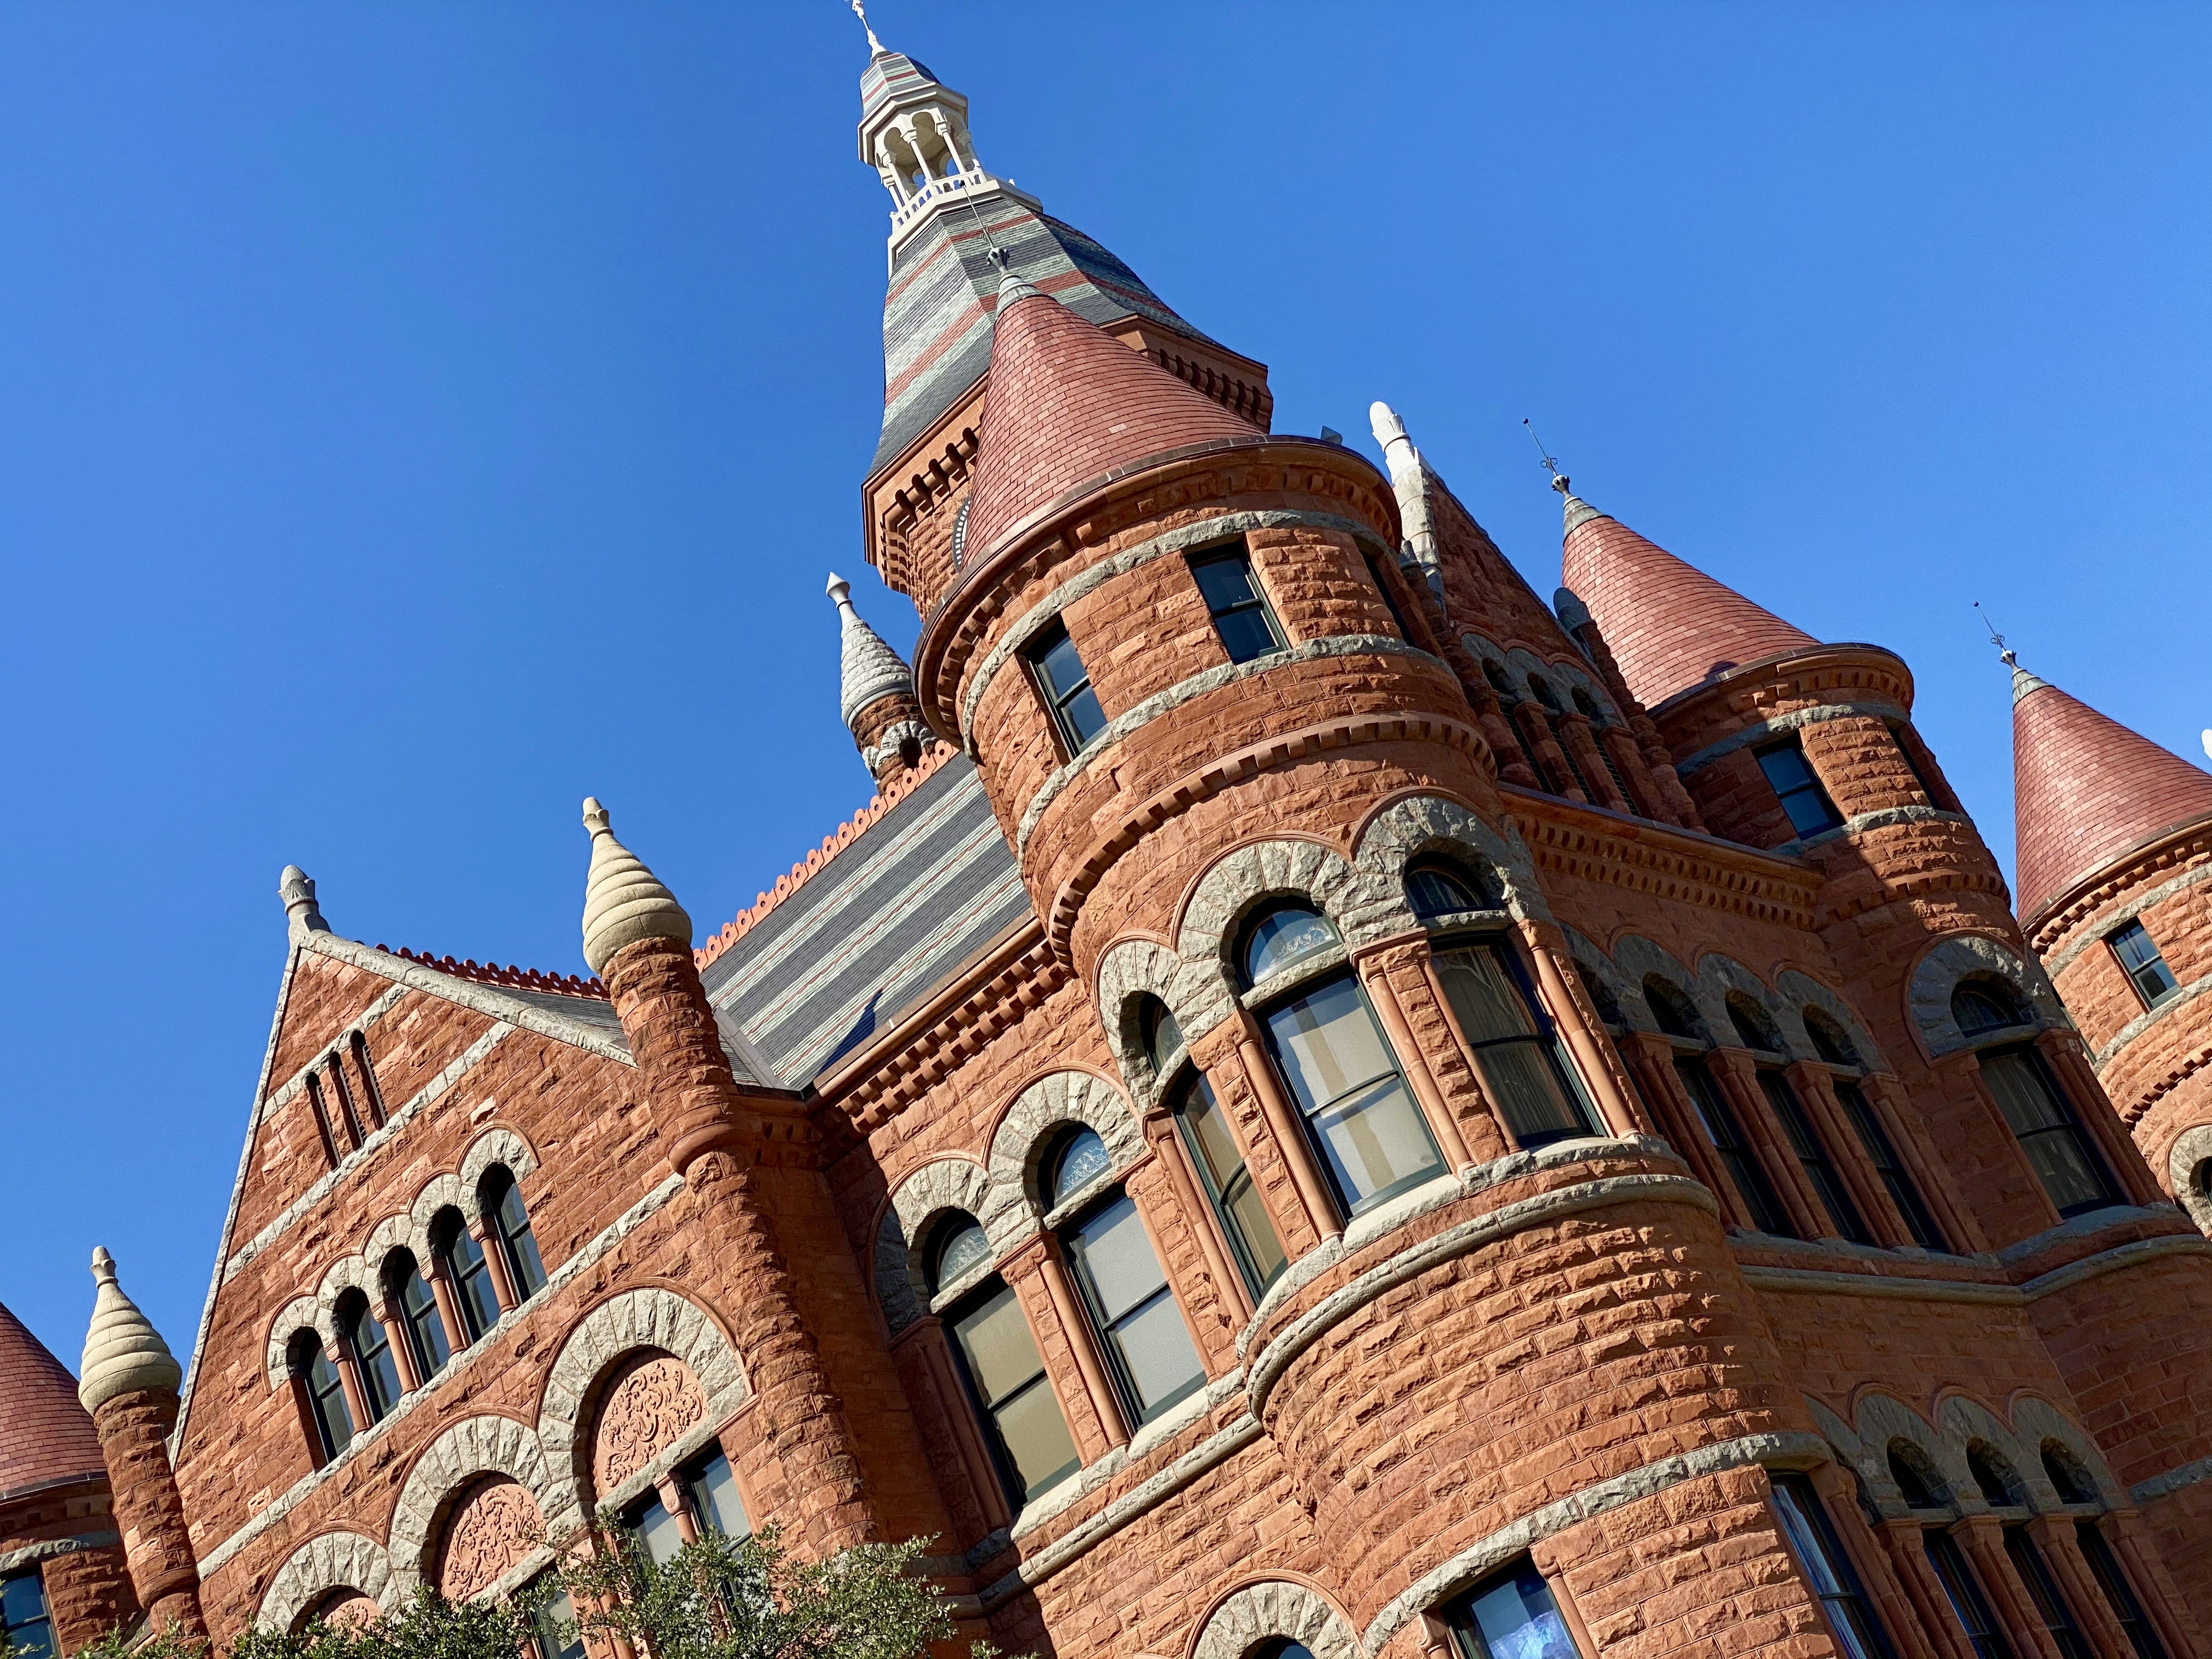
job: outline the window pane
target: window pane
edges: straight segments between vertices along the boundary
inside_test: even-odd
[[[1933,1251],[1947,1251],[1945,1242],[1865,1097],[1856,1084],[1838,1079],[1833,1087],[1868,1156],[1906,1224],[1916,1244]]]
[[[1154,1299],[1115,1326],[1113,1335],[1139,1401],[1140,1412],[1148,1414],[1164,1403],[1203,1382],[1203,1370],[1189,1337],[1188,1328],[1171,1293],[1163,1289]]]
[[[1728,1103],[1701,1062],[1678,1059],[1675,1066],[1709,1141],[1726,1167],[1755,1230],[1778,1236],[1792,1237],[1766,1176],[1753,1153],[1743,1141]]]
[[[1443,1166],[1418,1109],[1399,1079],[1393,1074],[1316,1115],[1311,1121],[1345,1199],[1352,1209],[1376,1195]]]
[[[1112,1161],[1100,1137],[1090,1128],[1082,1128],[1071,1136],[1055,1153],[1054,1175],[1048,1194],[1048,1202],[1054,1205],[1070,1197],[1109,1171]]]
[[[1241,1171],[1223,1198],[1224,1207],[1232,1218],[1237,1235],[1247,1253],[1256,1280],[1255,1292],[1263,1291],[1287,1266],[1287,1260],[1262,1200],[1248,1172]]]
[[[516,1279],[518,1294],[526,1299],[544,1286],[546,1276],[518,1185],[510,1180],[500,1200],[497,1212],[500,1228],[508,1245],[510,1263]]]
[[[1954,1613],[1978,1659],[2012,1659],[2012,1650],[2003,1636],[1996,1631],[1985,1601],[1954,1540],[1945,1532],[1931,1529],[1923,1534],[1925,1550]]]
[[[1536,1030],[1517,987],[1512,983],[1495,954],[1488,949],[1453,951],[1437,956],[1434,965],[1463,1032],[1471,1044],[1511,1036],[1533,1036]]]
[[[957,1282],[960,1276],[990,1256],[991,1249],[986,1231],[971,1218],[945,1234],[939,1246],[932,1280],[933,1291]]]
[[[1085,744],[1104,727],[1108,722],[1094,691],[1087,684],[1061,704],[1063,717],[1077,747]]]
[[[1240,663],[1250,661],[1279,648],[1279,644],[1267,611],[1257,607],[1217,616],[1215,623],[1223,644],[1232,662]]]
[[[1040,1373],[1043,1368],[1034,1340],[1012,1289],[1002,1285],[984,1304],[957,1319],[955,1330],[979,1389],[982,1390],[987,1404],[994,1404]]]
[[[1490,1093],[1498,1104],[1511,1133],[1524,1146],[1534,1146],[1560,1139],[1592,1133],[1577,1105],[1561,1085],[1551,1056],[1542,1043],[1531,1040],[1496,1045],[1479,1050],[1477,1059]]]
[[[2115,1201],[2103,1171],[2082,1142],[2079,1130],[2029,1052],[1983,1054],[1979,1061],[1985,1079],[2052,1201],[2062,1215],[2077,1213]]]
[[[1336,932],[1325,918],[1310,910],[1297,908],[1276,910],[1255,923],[1246,945],[1244,962],[1247,983],[1255,985],[1303,957],[1337,943]]]
[[[1217,615],[1236,606],[1249,605],[1257,599],[1247,561],[1241,553],[1203,561],[1192,565],[1194,576],[1210,611]]]
[[[52,1659],[55,1646],[40,1575],[35,1569],[0,1583],[0,1634],[6,1638],[11,1659]]]
[[[1077,1452],[1048,1382],[1040,1377],[1024,1392],[997,1408],[994,1414],[1001,1438],[1027,1496],[1034,1496],[1079,1467]]]
[[[380,1418],[390,1410],[401,1396],[401,1382],[387,1337],[382,1325],[364,1308],[352,1334],[372,1415]]]
[[[1065,699],[1068,693],[1086,682],[1088,678],[1072,640],[1063,628],[1036,659],[1038,669],[1055,703]]]
[[[1243,1158],[1223,1113],[1213,1098],[1210,1086],[1201,1076],[1194,1079],[1177,1104],[1182,1121],[1188,1127],[1190,1144],[1204,1172],[1210,1176],[1217,1191],[1224,1190],[1234,1176],[1243,1168]]]
[[[1887,1644],[1873,1626],[1847,1560],[1844,1559],[1809,1482],[1801,1476],[1778,1474],[1772,1480],[1773,1504],[1792,1547],[1821,1602],[1847,1659],[1887,1659]]]
[[[1800,750],[1794,744],[1760,751],[1756,757],[1780,801],[1796,834],[1802,837],[1838,826],[1843,822]]]
[[[2073,1616],[2057,1585],[2052,1581],[2039,1552],[2024,1528],[2014,1527],[2004,1529],[2004,1546],[2034,1606],[2035,1612],[2063,1659],[2097,1659],[2089,1645],[2075,1624]]]
[[[2153,940],[2139,921],[2131,921],[2111,937],[2112,946],[2146,1003],[2155,1004],[2178,988],[2178,982]]]
[[[2076,1522],[2075,1532],[2080,1548],[2128,1638],[2137,1659],[2166,1659],[2166,1652],[2150,1624],[2131,1588],[2094,1522]]]
[[[585,1659],[586,1650],[568,1594],[562,1590],[538,1601],[532,1609],[532,1620],[539,1659]]]
[[[1871,1242],[1863,1223],[1787,1079],[1779,1073],[1762,1070],[1759,1074],[1759,1084],[1838,1237],[1862,1244]]]
[[[1395,1062],[1352,977],[1347,975],[1267,1014],[1267,1023],[1298,1104],[1308,1115],[1360,1085],[1396,1072]]]
[[[1111,1322],[1161,1288],[1166,1282],[1133,1201],[1124,1195],[1068,1237],[1072,1253],[1088,1279],[1104,1317]]]
[[[692,1499],[702,1522],[711,1529],[729,1537],[741,1538],[750,1534],[750,1522],[727,1456],[718,1453],[692,1470],[690,1480]]]
[[[1509,1577],[1477,1589],[1464,1606],[1462,1634],[1476,1659],[1577,1659],[1577,1650],[1545,1582],[1533,1566],[1524,1565]]]
[[[678,1523],[657,1498],[648,1499],[630,1513],[629,1524],[649,1560],[657,1565],[664,1565],[674,1557],[684,1545]]]
[[[451,1356],[442,1320],[437,1310],[434,1296],[410,1258],[400,1280],[399,1297],[415,1343],[417,1363],[426,1377],[442,1369]]]

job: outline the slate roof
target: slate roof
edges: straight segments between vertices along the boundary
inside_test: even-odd
[[[2025,671],[2016,671],[2014,699],[2017,910],[2023,921],[2031,921],[2066,890],[2133,849],[2199,819],[2212,817],[2212,775]]]
[[[1589,607],[1634,696],[1648,708],[1739,665],[1794,650],[1815,647],[1819,641],[1571,495],[1566,498],[1562,581]]]
[[[76,1378],[4,1305],[0,1305],[0,1498],[26,1489],[90,1474],[105,1474],[105,1466],[92,1419],[78,1401]]]

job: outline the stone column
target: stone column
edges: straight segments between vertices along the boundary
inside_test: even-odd
[[[115,1514],[134,1588],[153,1632],[175,1627],[188,1638],[204,1641],[209,1634],[199,1598],[196,1559],[166,1442],[179,1413],[181,1370],[160,1335],[120,1288],[112,1257],[103,1247],[94,1251],[92,1270],[98,1287],[81,1367],[80,1401],[93,1418],[108,1474]]]
[[[1923,1524],[1910,1516],[1883,1520],[1878,1533],[1890,1556],[1894,1572],[1917,1613],[1920,1629],[1941,1647],[1941,1659],[1977,1659],[1926,1553]]]

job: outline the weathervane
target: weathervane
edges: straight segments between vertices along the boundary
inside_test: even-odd
[[[1570,494],[1571,479],[1560,471],[1555,459],[1545,449],[1528,419],[1524,416],[1522,423],[1538,449],[1542,463],[1551,476],[1551,488],[1563,495]]]
[[[875,35],[867,18],[863,0],[850,0],[851,9],[862,22],[872,54],[883,54],[886,50]]]
[[[1990,631],[1990,641],[1999,648],[2000,659],[2005,665],[2016,670],[2018,666],[2016,653],[2007,647],[2005,637],[1996,630],[1994,623],[1978,601],[1973,601],[1973,606]]]

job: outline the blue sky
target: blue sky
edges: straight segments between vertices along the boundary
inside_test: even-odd
[[[0,1297],[73,1364],[99,1242],[180,1353],[197,1325],[284,955],[277,870],[303,864],[337,931],[371,941],[575,971],[588,791],[708,928],[729,917],[871,793],[836,714],[830,568],[902,649],[916,619],[860,567],[858,489],[879,415],[885,194],[854,152],[862,38],[841,2],[118,6],[57,2],[0,9],[0,677],[10,713],[0,963],[0,1159],[8,1195]],[[879,1],[878,30],[967,93],[981,157],[1120,253],[1194,324],[1271,366],[1279,429],[1337,428],[1372,454],[1364,410],[1381,397],[1542,593],[1557,584],[1558,512],[1519,422],[1528,416],[1589,500],[1819,636],[1891,645],[1919,677],[1919,725],[2008,866],[2011,840],[2006,685],[1969,608],[1979,598],[2041,673],[2191,758],[2212,712],[2205,525],[2212,472],[2211,135],[2201,89],[2212,13],[2152,7],[1015,5]]]

